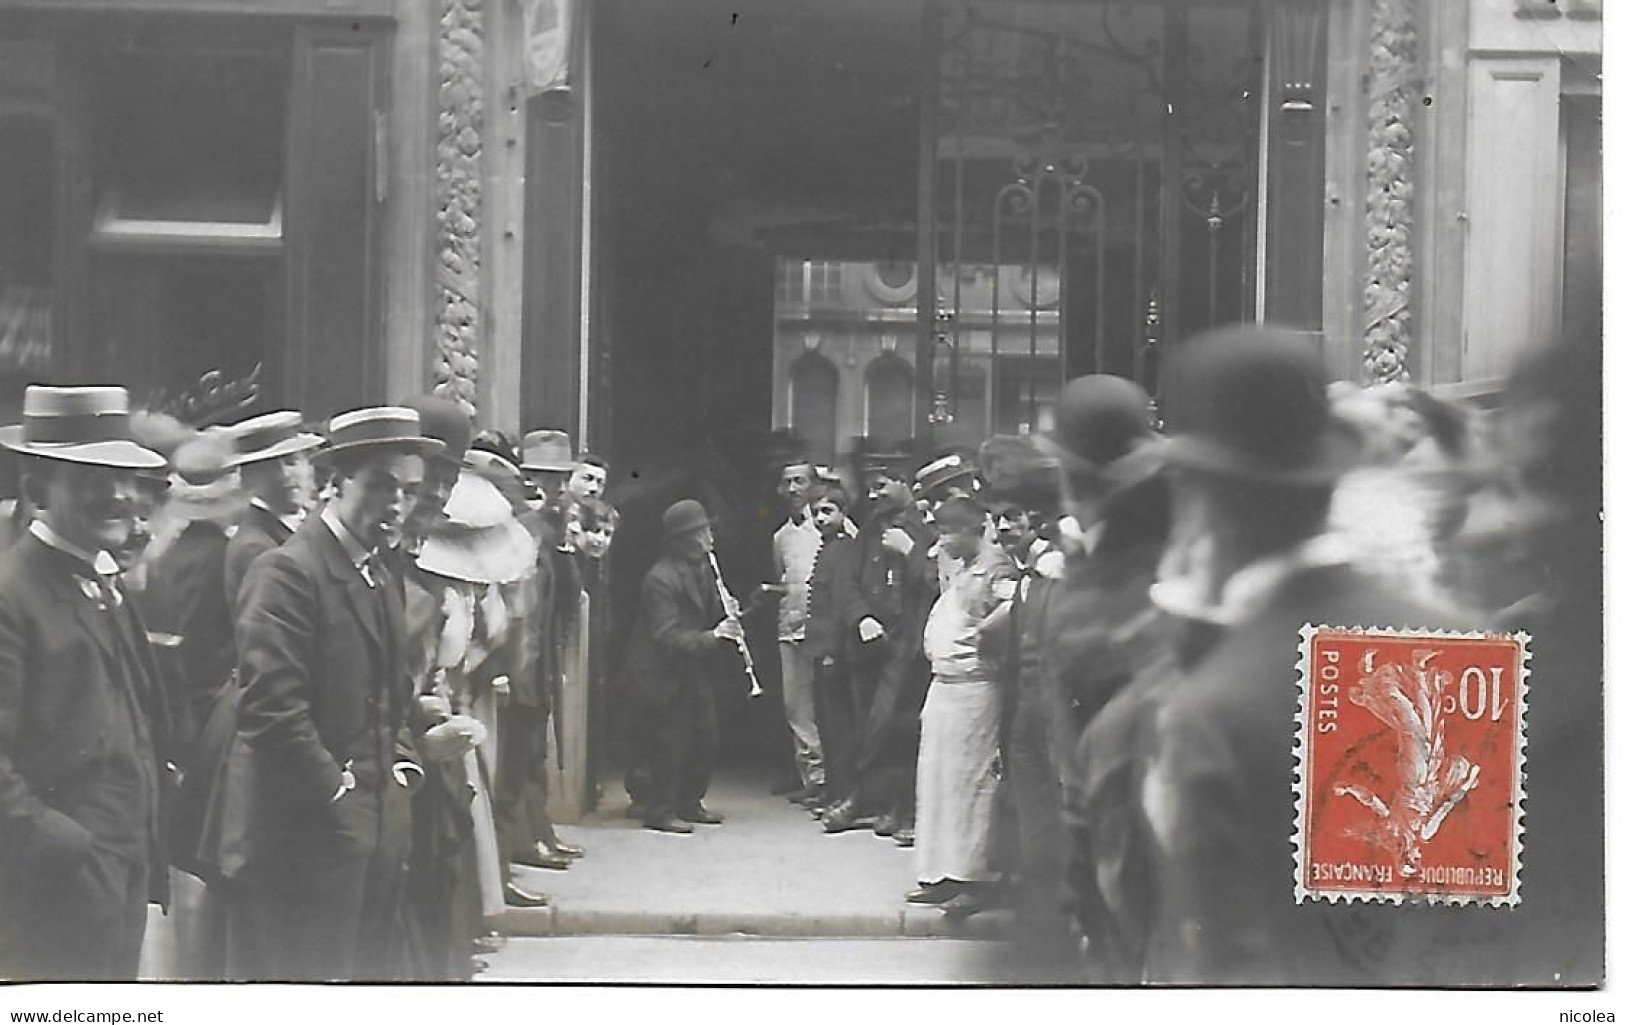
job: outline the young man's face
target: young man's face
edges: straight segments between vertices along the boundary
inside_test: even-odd
[[[814,500],[811,509],[812,521],[822,536],[829,537],[840,532],[844,526],[845,516],[844,510],[838,502],[825,498]]]
[[[42,499],[41,515],[52,530],[69,543],[92,552],[102,550],[112,553],[124,547],[134,529],[140,497],[136,473],[131,470],[58,461],[40,468],[46,476],[38,493]]]
[[[799,464],[785,467],[781,475],[780,492],[787,500],[793,512],[799,512],[806,507],[807,500],[814,483],[814,475],[811,465]]]
[[[133,505],[132,526],[124,544],[111,552],[121,570],[128,571],[138,563],[153,539],[152,522],[163,503],[164,493],[162,486],[146,482],[138,482],[136,498]]]
[[[994,507],[992,511],[993,522],[998,542],[1007,551],[1013,554],[1023,553],[1035,538],[1036,523],[1029,512],[1016,503],[1005,503]]]
[[[409,505],[421,486],[424,478],[424,460],[417,454],[386,452],[369,459],[350,477],[336,480],[335,510],[342,522],[365,547],[376,548],[400,537]]]
[[[871,471],[866,478],[866,485],[869,499],[877,509],[888,512],[902,509],[908,505],[912,498],[908,485],[884,471]]]
[[[957,559],[967,559],[974,558],[980,550],[985,523],[978,521],[956,523],[952,529],[945,530],[942,537],[943,546],[950,556]]]
[[[441,459],[433,459],[426,462],[421,482],[413,495],[404,525],[405,534],[411,538],[423,538],[442,518],[446,503],[456,482],[459,470],[457,464]]]
[[[568,490],[578,498],[584,499],[601,497],[605,489],[607,474],[604,467],[590,464],[583,464],[576,467],[569,477]]]
[[[315,492],[312,470],[308,452],[300,452],[248,464],[241,469],[241,476],[246,490],[278,515],[291,515],[307,507]]]

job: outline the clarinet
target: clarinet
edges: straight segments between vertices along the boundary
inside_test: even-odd
[[[740,606],[737,600],[728,590],[723,580],[714,552],[708,552],[707,557],[713,572],[720,600],[728,618],[737,622],[740,621]],[[749,696],[760,696],[763,692],[755,671],[753,658],[745,638],[741,636],[735,642],[741,656],[745,673],[750,685]]]

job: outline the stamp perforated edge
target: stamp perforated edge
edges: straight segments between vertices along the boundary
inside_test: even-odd
[[[1305,623],[1300,629],[1298,669],[1299,698],[1293,748],[1294,825],[1291,840],[1294,849],[1293,880],[1295,902],[1300,905],[1312,900],[1330,903],[1357,902],[1494,907],[1514,907],[1520,902],[1521,870],[1525,816],[1525,796],[1529,662],[1531,658],[1531,639],[1526,632],[1427,630],[1404,628],[1357,627]],[[1322,632],[1386,637],[1513,641],[1518,645],[1513,781],[1513,818],[1509,857],[1509,885],[1507,894],[1490,897],[1461,894],[1434,894],[1355,890],[1323,892],[1304,887],[1307,807],[1307,747],[1310,742],[1312,690],[1310,658],[1313,639]]]

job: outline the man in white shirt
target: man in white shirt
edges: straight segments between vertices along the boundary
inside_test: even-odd
[[[812,661],[805,647],[810,578],[823,540],[808,511],[808,500],[816,484],[816,469],[804,460],[784,465],[778,490],[789,505],[789,517],[773,536],[774,560],[783,594],[777,622],[786,720],[792,734],[796,766],[802,789],[789,796],[799,803],[812,803],[820,797],[824,781],[821,746],[815,716]]]

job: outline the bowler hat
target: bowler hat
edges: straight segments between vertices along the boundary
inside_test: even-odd
[[[692,532],[710,525],[712,521],[704,508],[698,501],[691,499],[684,499],[674,503],[666,509],[662,516],[662,524],[667,537],[674,537]]]
[[[978,452],[978,463],[988,491],[992,496],[1022,503],[1026,508],[1054,508],[1060,501],[1057,459],[1044,454],[1029,437],[996,434],[981,445]]]
[[[455,401],[437,395],[420,395],[403,401],[400,405],[418,412],[423,434],[440,441],[445,446],[435,457],[454,463],[461,463],[473,439],[473,422],[468,412]]]
[[[1143,388],[1129,379],[1109,374],[1091,374],[1072,379],[1064,386],[1058,400],[1053,431],[1033,437],[1037,450],[1058,460],[1060,467],[1072,479],[1087,478],[1109,492],[1119,491],[1147,477],[1160,466],[1155,456],[1164,440],[1152,430],[1149,420],[1150,398]]]
[[[575,465],[573,446],[570,436],[561,430],[541,429],[526,433],[522,445],[523,451],[521,468],[526,470],[562,472],[571,471]]]
[[[1172,360],[1168,412],[1179,426],[1163,454],[1169,464],[1243,481],[1304,486],[1329,485],[1358,463],[1362,451],[1355,433],[1331,416],[1324,362],[1318,346],[1303,334],[1266,326],[1240,325],[1213,330],[1190,341]]]
[[[424,435],[417,412],[410,408],[398,406],[379,406],[357,409],[335,415],[329,422],[327,447],[320,454],[325,457],[344,451],[364,450],[369,448],[403,450],[427,457],[444,449],[442,441]]]
[[[167,464],[164,456],[136,442],[131,430],[127,390],[116,386],[82,386],[66,387],[31,385],[25,391],[22,424],[0,427],[0,445],[22,454],[71,462],[135,470],[160,470]]]
[[[263,414],[240,422],[228,428],[235,447],[235,453],[230,460],[230,466],[240,466],[312,450],[320,446],[324,439],[318,434],[302,431],[302,416],[291,409]]]

